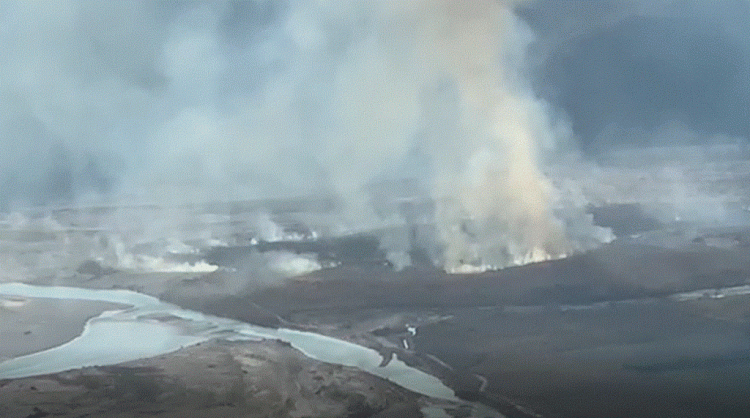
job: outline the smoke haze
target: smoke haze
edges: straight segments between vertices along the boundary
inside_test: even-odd
[[[375,216],[365,187],[382,178],[415,178],[437,203],[435,224],[444,250],[440,262],[449,270],[468,265],[505,265],[560,256],[612,238],[582,214],[585,198],[562,210],[572,200],[546,176],[546,164],[561,154],[581,150],[593,154],[622,146],[640,146],[664,143],[663,131],[692,142],[744,140],[750,135],[749,1],[725,1],[714,7],[701,2],[412,1],[371,2],[335,1],[97,2],[2,2],[0,13],[0,210],[32,205],[130,200],[169,203],[330,194],[340,198],[344,221],[352,226],[369,224]]]

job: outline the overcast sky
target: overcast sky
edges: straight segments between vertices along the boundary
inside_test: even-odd
[[[538,67],[533,79],[537,92],[567,113],[584,148],[591,152],[618,145],[646,145],[664,142],[705,142],[718,135],[747,140],[750,136],[750,24],[750,0],[692,1],[661,0],[653,1],[552,1],[536,1],[518,12],[530,24],[537,36],[536,50]],[[666,124],[681,125],[688,131],[683,135],[648,135]]]

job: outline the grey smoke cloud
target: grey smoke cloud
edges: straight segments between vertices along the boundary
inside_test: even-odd
[[[2,2],[0,10],[0,210],[19,205],[124,198],[173,203],[334,193],[345,201],[345,219],[354,224],[367,222],[373,215],[364,186],[383,175],[417,177],[439,205],[436,217],[448,267],[468,262],[507,264],[518,258],[558,256],[575,247],[564,220],[554,213],[556,193],[538,162],[561,149],[576,148],[575,137],[585,150],[597,150],[624,142],[646,144],[632,129],[649,130],[676,119],[685,129],[747,138],[749,85],[746,1],[725,2],[709,7],[706,2],[408,1],[256,1],[232,2]],[[625,75],[645,64],[635,81]],[[689,101],[683,90],[700,93]],[[660,46],[648,42],[655,36],[662,41]],[[413,163],[416,154],[428,163]],[[642,96],[656,92],[657,99]]]
[[[519,12],[537,34],[533,60],[537,65],[534,80],[535,91],[568,114],[583,149],[595,153],[622,146],[679,145],[714,143],[717,136],[744,141],[750,137],[750,25],[750,3],[746,0],[731,0],[715,2],[664,0],[654,1],[539,1],[527,5]],[[685,127],[686,134],[679,137],[659,135],[675,123]]]

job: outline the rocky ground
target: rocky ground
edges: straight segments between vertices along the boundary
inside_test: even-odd
[[[88,368],[51,375],[0,381],[0,416],[14,418],[57,416],[66,417],[125,417],[142,416],[175,417],[369,417],[418,416],[425,401],[419,396],[386,381],[369,375],[357,369],[318,362],[308,358],[286,344],[277,341],[241,342],[212,341],[168,354],[113,366]]]

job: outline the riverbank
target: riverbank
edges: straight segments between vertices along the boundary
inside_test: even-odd
[[[545,416],[566,418],[624,416],[659,417],[729,417],[750,415],[750,386],[746,381],[750,345],[749,296],[720,291],[720,287],[746,285],[750,276],[750,233],[747,229],[698,230],[673,228],[627,237],[593,251],[558,260],[473,275],[449,275],[427,267],[396,270],[384,265],[341,265],[290,278],[262,276],[263,266],[245,269],[222,267],[213,272],[138,271],[68,268],[71,273],[35,276],[27,280],[39,285],[62,285],[92,289],[131,289],[195,311],[268,327],[309,331],[374,349],[385,367],[396,359],[437,377],[464,398],[484,402],[509,417]],[[151,401],[158,413],[167,416],[181,406]],[[671,298],[672,293],[702,290],[688,299]],[[198,361],[214,361],[194,351],[186,351]],[[125,375],[141,370],[127,362]],[[261,396],[256,392],[247,392],[246,402]],[[292,417],[298,413],[291,409],[278,414]],[[375,416],[379,411],[370,411],[360,416]],[[222,417],[221,408],[210,411]],[[162,379],[156,372],[148,378]],[[203,367],[182,359],[197,369]],[[370,373],[356,378],[374,378]],[[38,413],[31,409],[23,417]]]
[[[276,341],[302,355],[320,362],[324,361],[334,366],[355,368],[359,373],[366,373],[373,379],[380,378],[407,391],[412,391],[430,406],[435,407],[436,400],[450,408],[473,408],[458,402],[452,391],[433,376],[408,366],[400,359],[391,356],[387,360],[375,351],[356,344],[318,334],[285,328],[266,328],[182,309],[149,296],[126,290],[97,290],[58,286],[48,287],[14,283],[0,284],[0,294],[16,300],[33,297],[46,297],[66,300],[108,301],[127,304],[130,308],[120,311],[110,311],[87,322],[84,332],[69,343],[47,350],[0,363],[0,374],[4,384],[38,376],[55,376],[93,367],[106,370],[143,359],[162,358],[166,355],[204,343],[218,343],[231,341],[236,344],[270,341]],[[294,362],[285,357],[275,361],[294,369]],[[387,404],[383,407],[368,407],[368,416],[388,408]],[[148,375],[139,385],[152,385],[153,376]],[[199,355],[196,360],[199,366],[207,360]],[[134,366],[121,366],[130,374]],[[157,370],[165,370],[165,365],[159,364]],[[260,372],[253,369],[254,377]]]
[[[311,359],[284,343],[276,340],[232,342],[214,340],[167,354],[105,367],[92,367],[49,375],[0,381],[0,416],[11,418],[41,417],[46,416],[79,417],[83,416],[112,417],[152,416],[159,417],[234,417],[371,416],[396,417],[419,416],[419,409],[432,403],[428,399],[355,368],[324,363]]]
[[[65,300],[57,300],[42,298],[0,297],[0,357],[0,361],[40,351],[61,345],[73,339],[82,333],[86,321],[106,311],[123,309],[126,305],[97,301]]]

